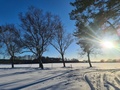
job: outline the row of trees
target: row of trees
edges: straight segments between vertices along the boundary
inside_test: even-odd
[[[25,51],[31,52],[36,55],[37,59],[39,59],[39,67],[44,68],[42,63],[41,58],[43,54],[47,49],[48,46],[51,45],[61,54],[64,68],[65,66],[64,59],[64,55],[66,50],[72,42],[73,40],[70,34],[66,35],[64,27],[59,17],[51,14],[52,13],[46,12],[48,13],[43,13],[43,11],[34,7],[30,7],[26,13],[20,13],[19,16],[21,22],[20,26],[21,26],[20,30],[13,25],[14,24],[5,25],[1,26],[0,31],[0,37],[1,47],[6,48],[7,51],[11,58],[12,67],[14,67],[13,60],[14,62],[14,57],[16,53],[20,53],[27,52]],[[74,0],[76,1],[71,3],[71,4],[75,9],[71,11],[70,15],[70,19],[76,21],[76,32],[74,32],[74,36],[77,37],[78,42],[76,43],[81,46],[82,53],[80,54],[86,54],[87,52],[88,61],[91,68],[92,66],[90,59],[90,54],[95,53],[93,54],[97,53],[96,50],[100,50],[99,43],[104,37],[103,33],[100,32],[105,31],[112,31],[112,33],[116,34],[118,27],[120,23],[120,0]]]
[[[96,50],[97,50],[101,47],[99,47],[99,42],[104,38],[104,34],[100,32],[107,31],[112,31],[112,36],[114,33],[115,35],[120,24],[120,0],[74,0],[76,1],[71,3],[71,4],[74,8],[75,9],[71,11],[70,16],[71,20],[75,20],[76,22],[76,31],[73,35],[77,37],[78,43],[77,43],[82,49],[82,53],[80,54],[86,54],[87,52],[88,61],[90,65],[91,68],[92,66],[90,60],[90,54],[95,53],[93,54],[97,53]]]
[[[10,55],[11,65],[12,63],[12,68],[14,68],[14,58],[17,53],[32,52],[36,57],[39,61],[39,67],[42,69],[44,69],[43,64],[41,59],[43,54],[47,49],[48,46],[51,45],[60,53],[62,58],[63,64],[64,68],[65,67],[64,56],[66,50],[72,42],[73,40],[70,34],[66,34],[65,31],[64,27],[59,17],[55,15],[53,15],[49,12],[43,13],[43,11],[39,9],[32,6],[31,6],[26,13],[20,13],[19,16],[21,22],[20,27],[21,27],[20,29],[16,28],[14,24],[12,24],[2,25],[0,29],[0,36],[1,48],[2,46],[4,51],[5,49],[7,50],[3,53],[6,53]]]

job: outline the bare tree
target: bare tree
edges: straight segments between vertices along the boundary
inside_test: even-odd
[[[65,52],[73,41],[71,34],[68,34],[66,33],[64,28],[60,20],[59,23],[57,27],[56,34],[55,32],[55,37],[52,43],[51,44],[60,54],[62,59],[63,65],[63,67],[65,67],[65,63],[64,58]]]
[[[25,33],[23,39],[24,39],[23,41],[26,48],[31,52],[37,56],[37,59],[39,59],[39,67],[41,67],[41,69],[44,69],[43,64],[41,59],[43,54],[46,50],[51,41],[52,41],[53,37],[57,22],[56,17],[57,16],[51,15],[53,14],[46,12],[48,13],[43,13],[43,11],[34,7],[30,7],[26,13],[25,14],[24,16],[21,12],[21,14],[19,16],[22,23],[21,22],[21,26],[23,30],[24,32],[25,30]]]
[[[14,64],[15,54],[19,53],[22,49],[22,46],[20,42],[20,33],[13,24],[9,24],[7,25],[1,26],[1,32],[0,36],[2,39],[2,41],[4,44],[5,45],[7,54],[11,55],[10,56],[11,64],[12,64],[12,68],[14,68]]]

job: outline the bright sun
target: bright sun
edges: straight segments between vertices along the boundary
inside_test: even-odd
[[[110,48],[114,48],[114,46],[113,42],[107,41],[102,41],[101,43],[102,47],[112,49]]]

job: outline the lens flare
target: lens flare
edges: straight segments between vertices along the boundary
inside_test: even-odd
[[[115,47],[114,43],[110,41],[102,41],[101,44],[103,48],[109,48],[110,49]]]

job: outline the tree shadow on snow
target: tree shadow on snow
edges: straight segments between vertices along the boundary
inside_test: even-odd
[[[40,89],[41,90],[49,90],[47,89],[55,90],[59,90],[57,89],[61,90],[65,90],[65,88],[61,87],[61,86],[65,85],[65,81],[63,82],[57,83],[56,81],[57,84],[52,85],[48,86],[45,87]]]
[[[25,67],[23,68],[20,67],[16,68],[13,69],[11,68],[12,69],[8,68],[3,68],[1,69],[0,67],[0,70],[18,70],[17,72],[12,72],[12,71],[9,73],[5,74],[1,74],[0,77],[3,78],[1,77],[6,77],[10,76],[23,74],[27,74],[35,72],[42,70],[41,68],[29,68]],[[43,70],[50,70],[50,68],[46,68]],[[20,68],[21,69],[26,70],[24,71],[19,71]]]
[[[50,80],[63,75],[68,73],[72,71],[70,70],[71,71],[67,71],[58,75],[50,76],[52,77],[43,78],[29,84],[24,85],[14,88],[10,89],[13,90],[17,90],[26,88],[30,86],[34,85],[45,82],[46,81]],[[42,89],[42,90],[46,90],[44,89]],[[48,88],[49,88],[49,87],[48,86]],[[41,89],[40,89],[40,90],[41,90]]]

